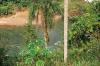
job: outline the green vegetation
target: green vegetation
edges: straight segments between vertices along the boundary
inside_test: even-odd
[[[6,15],[6,16],[10,14],[12,14],[17,10],[22,10],[27,7],[29,6],[29,4],[33,1],[31,0],[1,0],[0,3],[0,16],[2,16]]]
[[[80,14],[69,17],[70,24],[69,27],[69,55],[68,59],[69,57],[68,62],[69,66],[98,66],[100,64],[100,60],[99,55],[100,57],[100,50],[99,52],[100,48],[99,49],[100,45],[100,36],[99,38],[100,32],[100,23],[98,19],[99,15],[98,17],[96,10],[98,10],[100,7],[99,7],[97,2],[90,3],[86,3],[82,2],[85,4],[79,4],[77,3],[76,5],[78,4],[77,9],[78,8],[80,9],[78,10]],[[74,3],[71,3],[75,5],[75,1]]]
[[[11,14],[12,13],[11,8],[7,7],[9,6],[3,6],[5,7],[0,7],[0,16],[5,15]]]
[[[69,5],[69,33],[68,37],[69,39],[68,44],[69,42],[68,49],[68,59],[66,64],[64,64],[63,59],[63,53],[64,55],[63,48],[63,41],[59,41],[54,44],[56,45],[48,46],[48,48],[45,48],[45,40],[42,38],[38,37],[38,32],[36,27],[34,26],[32,26],[32,19],[35,15],[35,12],[41,7],[46,7],[49,3],[49,5],[53,5],[51,9],[50,7],[52,6],[47,6],[50,8],[44,8],[42,9],[44,13],[46,21],[50,26],[52,21],[51,19],[53,15],[52,16],[53,12],[55,14],[56,11],[60,11],[56,14],[62,14],[61,8],[58,8],[58,3],[62,5],[62,2],[59,0],[61,3],[58,2],[56,3],[54,2],[52,3],[53,0],[36,0],[33,5],[33,3],[32,0],[4,0],[0,1],[0,16],[11,14],[17,9],[15,8],[21,9],[26,8],[30,6],[29,19],[30,24],[26,26],[22,27],[14,28],[0,28],[0,66],[99,66],[100,64],[100,1],[97,2],[95,1],[91,3],[87,3],[83,1],[74,0],[70,0]],[[54,26],[53,24],[52,26]],[[53,29],[52,27],[51,29]],[[40,28],[39,30],[41,30]],[[54,7],[55,6],[57,7]],[[52,9],[53,8],[55,9]],[[57,8],[59,9],[56,9]]]
[[[48,26],[52,27],[52,24],[54,20],[53,21],[53,16],[57,14],[58,16],[58,14],[62,16],[63,16],[63,11],[62,13],[63,10],[60,4],[60,1],[55,1],[57,0],[53,1],[55,0],[48,1],[50,0],[44,0],[42,1],[38,0],[34,0],[34,2],[33,0],[31,4],[30,2],[29,15],[29,25],[32,26],[32,22],[35,17],[36,19],[37,24],[39,20],[39,15],[41,15],[42,16],[41,21],[43,23],[43,27],[42,25],[43,29],[45,42],[45,47],[48,47],[49,38],[48,31]],[[45,4],[44,5],[44,3],[45,3]],[[35,16],[35,14],[36,14],[36,15]]]

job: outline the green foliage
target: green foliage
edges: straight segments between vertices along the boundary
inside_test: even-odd
[[[52,16],[53,17],[56,13],[57,14],[63,15],[63,9],[60,4],[60,1],[56,1],[56,0],[55,1],[51,0],[52,1],[46,0],[36,0],[32,2],[31,1],[29,8],[30,9],[29,12],[29,23],[32,23],[32,21],[35,17],[36,16],[38,15],[35,15],[37,11],[38,13],[39,9],[43,14],[43,16],[45,20],[45,22],[44,20],[45,24],[49,26],[50,27],[51,27],[53,20]],[[44,5],[44,3],[45,3],[45,4]]]
[[[25,26],[24,31],[24,35],[23,33],[25,40],[25,44],[26,44],[31,41],[33,41],[37,39],[37,34],[35,29],[36,28],[31,25],[29,24]]]
[[[12,12],[13,10],[11,5],[6,5],[8,6],[3,5],[5,6],[0,6],[0,16],[11,14],[12,14]]]
[[[100,1],[96,1],[98,2],[93,2],[94,6],[94,9],[98,17],[98,22],[100,22]]]
[[[44,66],[44,61],[40,60],[39,59],[36,63],[36,66]]]
[[[77,16],[69,17],[69,22],[70,20],[69,25],[69,48],[70,46],[69,50],[68,61],[68,66],[98,66],[100,63],[99,57],[100,55],[100,47],[99,43],[100,39],[99,34],[100,36],[100,23],[98,22],[98,18],[97,11],[99,7],[97,5],[96,7],[96,2],[93,3],[95,4],[91,3],[86,3],[81,5],[82,14]],[[74,7],[73,5],[72,7]]]
[[[23,60],[25,60],[25,64],[32,64],[34,60],[34,62],[36,62],[41,59],[41,55],[43,58],[44,52],[43,54],[44,46],[43,48],[44,44],[44,41],[40,39],[37,39],[39,40],[35,40],[34,42],[29,42],[26,47],[26,49],[22,50],[23,51],[19,54],[23,57]]]
[[[22,8],[27,8],[32,1],[33,0],[1,0],[0,3],[0,16],[8,15],[13,13],[14,11],[24,9]]]
[[[44,41],[40,39],[37,40],[33,41],[35,42],[29,42],[25,48],[22,48],[21,52],[20,53],[20,58],[23,62],[24,63],[28,65],[31,65],[36,66],[34,65],[39,66],[48,66],[46,65],[51,66],[59,66],[63,65],[63,53],[62,50],[63,52],[62,46],[60,46],[62,47],[58,46],[55,48],[44,48]],[[62,53],[58,52],[61,51]]]
[[[29,5],[32,1],[33,0],[17,0],[19,1],[15,2],[16,6],[20,9],[25,8],[23,7],[28,7]]]
[[[56,45],[52,47],[46,48],[44,48],[44,40],[40,39],[36,36],[36,33],[33,27],[32,26],[32,20],[36,15],[35,16],[36,11],[40,8],[44,8],[42,9],[48,23],[51,23],[52,21],[51,17],[57,12],[61,14],[63,14],[62,13],[61,9],[57,6],[59,3],[58,1],[57,3],[52,0],[53,1],[45,0],[35,0],[35,2],[33,2],[29,0],[31,3],[28,5],[30,5],[29,20],[30,24],[28,24],[28,26],[24,29],[26,30],[24,34],[24,31],[18,31],[19,32],[14,31],[14,32],[11,30],[7,30],[7,32],[3,31],[0,28],[0,43],[4,44],[3,43],[3,42],[6,44],[15,44],[11,41],[9,42],[8,40],[12,38],[13,39],[14,39],[13,35],[16,35],[17,38],[19,36],[15,33],[19,33],[23,32],[24,37],[26,41],[24,42],[26,45],[27,46],[23,45],[25,46],[21,48],[21,51],[18,57],[18,60],[16,60],[16,57],[7,56],[5,54],[6,51],[2,48],[0,50],[0,66],[12,66],[16,65],[16,61],[18,64],[17,66],[96,66],[100,65],[100,43],[100,36],[99,38],[100,32],[100,24],[98,20],[99,6],[98,5],[100,4],[94,4],[95,5],[88,4],[86,2],[85,6],[83,3],[82,6],[83,7],[80,7],[79,2],[75,7],[77,7],[76,6],[81,8],[82,11],[82,14],[79,16],[69,17],[70,24],[69,27],[69,46],[71,46],[68,51],[69,51],[68,56],[68,61],[67,65],[64,65],[63,58],[63,47],[62,43]],[[9,9],[8,9],[11,5],[8,8],[8,4],[6,6],[6,3],[14,3],[15,4],[22,8],[28,6],[27,4],[29,3],[28,0],[27,1],[25,0],[3,0],[2,4],[4,5],[2,7],[0,4],[1,12],[0,10],[1,14],[3,12],[5,16],[6,15],[10,14],[8,12]],[[96,5],[96,8],[93,6]],[[72,1],[76,1],[78,0],[74,0]],[[3,10],[4,10],[6,11],[2,11]],[[98,15],[96,15],[97,13]],[[12,55],[14,56],[14,54]]]
[[[76,46],[82,46],[82,42],[83,44],[87,44],[87,42],[88,42],[94,37],[92,35],[94,31],[93,30],[93,26],[96,22],[97,24],[97,14],[96,16],[94,9],[93,11],[93,6],[91,4],[87,4],[88,5],[85,4],[83,9],[82,7],[83,11],[83,14],[79,16],[76,16],[69,18],[70,23],[69,28],[69,39],[70,47],[72,43],[73,45],[76,44]]]
[[[98,66],[100,63],[99,61],[100,57],[99,59],[100,53],[99,49],[100,51],[100,45],[98,44],[99,42],[95,39],[96,40],[92,40],[90,44],[89,42],[88,45],[85,45],[80,48],[75,48],[77,47],[71,48],[69,50],[68,63],[69,64],[72,66],[86,66],[84,65],[91,66]],[[99,40],[100,40],[100,39],[99,38]]]
[[[9,14],[13,14],[14,8],[14,3],[10,1],[5,1],[3,0],[0,4],[0,16],[9,15]]]

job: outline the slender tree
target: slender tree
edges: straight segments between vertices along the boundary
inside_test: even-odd
[[[65,64],[67,61],[67,54],[68,50],[67,52],[68,39],[68,0],[64,0],[64,60]]]
[[[29,24],[32,25],[32,20],[36,17],[38,23],[38,15],[41,14],[42,18],[41,20],[43,25],[44,36],[45,42],[45,46],[47,49],[47,45],[49,41],[48,30],[48,26],[52,25],[53,20],[53,16],[56,14],[61,14],[62,15],[63,14],[62,9],[61,9],[59,0],[32,0],[34,1],[30,4],[29,17]],[[37,16],[36,14],[37,12]]]

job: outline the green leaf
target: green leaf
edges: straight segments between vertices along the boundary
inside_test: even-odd
[[[36,63],[36,66],[44,66],[45,64],[46,63],[42,60],[38,60]]]

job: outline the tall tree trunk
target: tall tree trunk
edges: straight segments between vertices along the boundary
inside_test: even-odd
[[[48,32],[47,23],[45,20],[44,25],[44,34],[45,44],[45,48],[49,47],[48,46],[49,38]]]
[[[68,0],[64,0],[64,61],[66,64],[67,60],[67,56],[68,50],[67,52],[68,47],[67,49],[68,41]]]
[[[42,26],[43,28],[44,36],[45,44],[45,48],[49,47],[48,46],[49,39],[48,30],[46,17],[44,15],[42,9],[40,9],[39,12],[40,18],[38,15],[38,22],[42,22],[40,23],[44,26]]]
[[[48,32],[47,21],[45,16],[41,8],[40,10],[40,16],[41,14],[40,20],[43,28],[44,36],[45,44],[45,48],[49,47],[48,46],[49,38]]]

